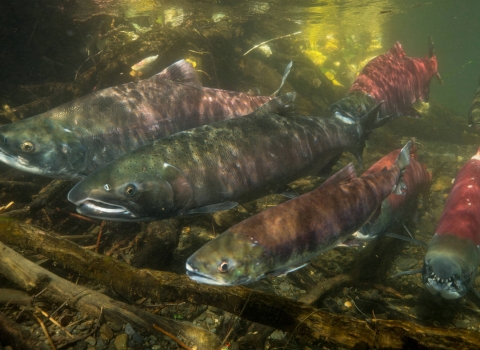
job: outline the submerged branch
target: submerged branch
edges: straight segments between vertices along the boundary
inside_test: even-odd
[[[197,326],[151,314],[129,305],[112,299],[103,294],[65,280],[21,256],[10,248],[0,243],[0,271],[8,278],[26,290],[45,288],[42,297],[61,304],[67,300],[70,306],[97,318],[102,313],[107,320],[123,323],[129,323],[136,327],[154,331],[153,324],[159,325],[165,330],[172,334],[178,334],[188,341],[194,343],[198,349],[211,350],[219,347],[220,341],[215,335]]]
[[[461,329],[443,329],[427,327],[403,321],[388,321],[378,319],[368,322],[344,315],[331,314],[307,305],[270,294],[241,287],[225,287],[202,285],[192,281],[185,275],[134,268],[126,264],[84,249],[73,243],[32,226],[9,220],[1,220],[0,225],[0,240],[6,243],[18,245],[38,252],[76,271],[86,277],[110,286],[122,295],[141,297],[151,297],[153,301],[171,302],[180,300],[192,303],[211,305],[238,315],[243,311],[242,318],[296,334],[308,339],[325,339],[331,342],[351,347],[363,342],[370,346],[400,348],[408,342],[434,348],[452,348],[475,349],[480,342],[480,333]],[[96,301],[88,299],[89,304]]]

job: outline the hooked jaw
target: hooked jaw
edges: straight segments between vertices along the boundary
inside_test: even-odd
[[[108,220],[114,219],[120,221],[130,221],[134,220],[137,216],[124,207],[119,205],[114,205],[106,203],[96,200],[87,199],[78,204],[77,205],[77,212],[80,214],[101,219]]]
[[[439,256],[434,258],[429,261],[425,260],[422,276],[423,281],[428,291],[434,295],[438,294],[445,299],[456,299],[462,297],[467,293],[472,281],[473,271],[469,272],[467,271],[463,272],[460,266],[455,261],[448,258]]]

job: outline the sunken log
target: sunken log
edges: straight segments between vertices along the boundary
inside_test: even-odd
[[[36,251],[77,272],[83,276],[112,287],[118,292],[131,297],[149,297],[153,300],[166,302],[187,301],[191,303],[211,305],[240,316],[245,319],[290,332],[306,340],[323,339],[330,342],[350,347],[363,343],[371,347],[399,349],[406,346],[419,345],[429,348],[442,349],[440,348],[477,349],[480,342],[480,333],[462,329],[446,329],[427,327],[404,321],[375,319],[366,321],[343,315],[332,314],[298,302],[274,295],[241,287],[226,287],[202,285],[190,280],[187,276],[173,273],[134,268],[126,264],[84,249],[74,243],[32,226],[5,219],[0,222],[0,241]]]
[[[44,290],[42,297],[61,304],[67,301],[71,307],[84,312],[93,317],[97,318],[101,315],[110,321],[121,323],[129,323],[136,327],[154,331],[154,324],[170,333],[181,337],[188,343],[192,343],[200,350],[209,350],[219,348],[221,342],[216,335],[190,323],[182,322],[155,315],[119,301],[114,300],[101,293],[63,279],[23,257],[12,249],[0,243],[0,269],[5,276],[27,291]],[[24,343],[21,332],[10,331],[11,337],[19,342]],[[3,321],[4,327],[15,330],[13,326],[6,327],[8,321]],[[1,312],[0,314],[0,329],[2,324]]]

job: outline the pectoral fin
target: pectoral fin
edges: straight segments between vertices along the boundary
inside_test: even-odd
[[[273,277],[283,276],[289,273],[299,269],[309,264],[309,262],[305,263],[303,263],[289,266],[283,267],[279,269],[271,271],[267,273],[266,272],[266,276]]]
[[[212,213],[220,211],[229,210],[237,206],[239,204],[236,202],[220,202],[222,203],[218,203],[202,207],[192,209],[186,212],[185,214],[189,215],[202,214]]]

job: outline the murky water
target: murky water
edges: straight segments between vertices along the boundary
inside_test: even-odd
[[[399,40],[408,56],[423,57],[427,54],[427,35],[433,36],[439,71],[444,84],[431,80],[430,102],[414,105],[423,118],[402,117],[371,133],[364,154],[365,169],[389,152],[400,147],[412,137],[416,138],[419,161],[427,166],[434,176],[429,198],[420,200],[419,207],[406,223],[416,238],[428,243],[434,233],[455,175],[462,165],[475,154],[480,143],[480,132],[467,126],[467,115],[480,72],[479,20],[480,4],[477,0],[399,1],[293,1],[237,1],[231,0],[205,1],[49,1],[4,3],[0,4],[0,55],[2,62],[0,69],[0,120],[2,125],[39,114],[92,92],[149,77],[180,59],[185,59],[194,66],[204,86],[267,95],[278,89],[285,66],[292,60],[294,65],[283,91],[297,91],[297,113],[324,116],[330,115],[329,106],[343,97],[366,63],[387,51]],[[434,327],[480,331],[479,302],[472,294],[453,303],[433,297],[426,291],[419,275],[390,278],[396,272],[422,268],[425,250],[421,247],[389,239],[378,245],[377,259],[366,259],[360,248],[338,248],[320,256],[312,265],[285,277],[272,278],[254,283],[251,287],[299,300],[315,284],[354,270],[358,258],[366,263],[355,286],[346,284],[333,289],[321,298],[318,307],[361,319],[395,319]],[[284,201],[280,195],[271,195],[243,205],[229,211],[147,224],[107,222],[99,251],[140,268],[151,268],[185,273],[185,260],[200,246],[241,220]],[[74,217],[76,207],[66,200],[66,189],[37,211],[23,215],[19,219],[63,235],[88,235],[80,243],[86,246],[95,245],[100,222]],[[52,179],[13,169],[1,163],[0,207],[13,203],[10,207],[0,209],[1,213],[26,207]],[[302,194],[317,187],[326,177],[312,176],[295,181],[291,187]],[[153,57],[149,69],[139,71],[131,67],[147,57]],[[333,171],[356,159],[349,154],[344,153]],[[189,320],[205,327],[205,318],[190,315]],[[166,309],[165,316],[178,315],[178,308]],[[280,341],[270,338],[270,344],[280,344],[288,338],[280,336]],[[395,233],[405,234],[404,227],[397,227]],[[160,254],[168,259],[157,259]]]

